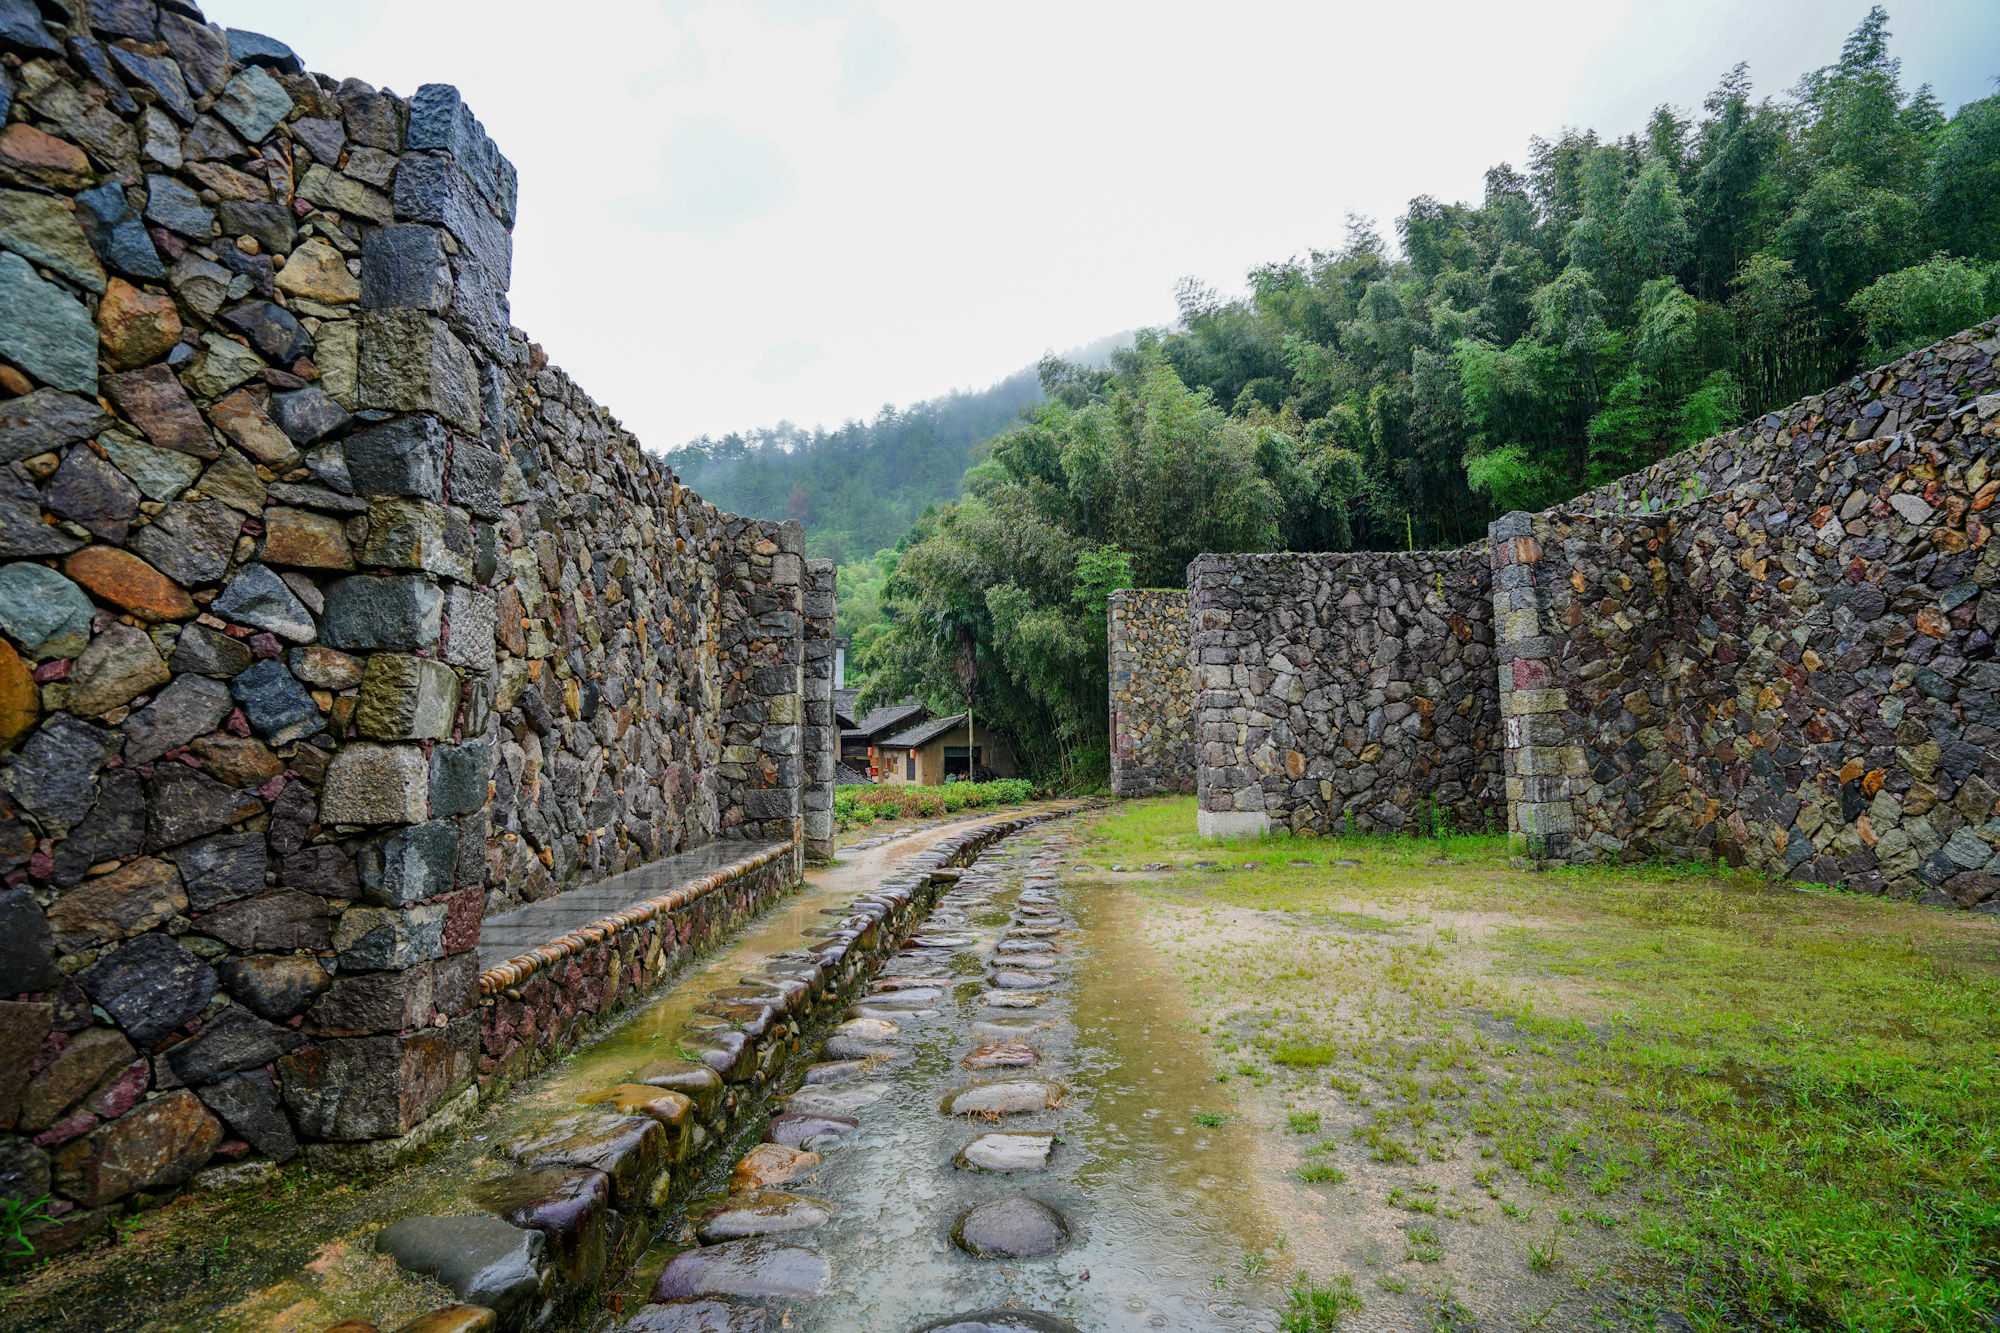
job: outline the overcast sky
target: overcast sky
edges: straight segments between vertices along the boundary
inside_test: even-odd
[[[1802,71],[1831,61],[1867,4],[1801,0],[1542,0],[1538,3],[1015,0],[999,5],[946,0],[223,0],[205,0],[211,19],[288,40],[312,69],[409,93],[426,81],[455,83],[521,174],[513,289],[514,320],[652,448],[784,420],[829,424],[960,387],[982,387],[1043,354],[1174,317],[1173,284],[1184,274],[1233,293],[1253,265],[1339,244],[1349,211],[1376,216],[1385,235],[1411,195],[1477,200],[1489,164],[1524,164],[1529,138],[1572,124],[1623,134],[1662,101],[1693,109],[1731,63],[1747,59],[1760,92],[1781,93]],[[1991,92],[2000,69],[2000,4],[1992,0],[1890,0],[1906,83],[1931,82],[1948,109]]]

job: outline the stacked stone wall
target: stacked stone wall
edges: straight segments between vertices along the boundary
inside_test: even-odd
[[[1189,601],[1186,591],[1174,589],[1129,589],[1112,593],[1107,604],[1110,675],[1110,783],[1113,796],[1124,798],[1194,792],[1196,758],[1193,728],[1193,678],[1189,656]]]
[[[1496,596],[1521,599],[1500,612],[1510,712],[1510,767],[1556,770],[1534,779],[1515,832],[1568,859],[1643,853],[1710,855],[1796,878],[1956,906],[2000,910],[2000,717],[1993,635],[2000,630],[2000,558],[1987,518],[2000,485],[1991,475],[2000,422],[1995,326],[1987,323],[1541,515],[1509,514],[1495,526]]]
[[[2000,419],[2000,337],[1989,321],[1551,510],[1501,517],[1483,548],[1402,556],[1202,556],[1190,567],[1201,822],[1206,831],[1405,827],[1415,802],[1445,806],[1459,827],[1479,826],[1497,800],[1519,845],[1540,856],[1579,861],[1644,855],[1711,856],[1802,880],[2000,913],[2000,545],[1991,541]],[[1420,679],[1449,654],[1483,679],[1446,698]],[[1471,725],[1435,739],[1423,730],[1443,704]],[[1466,677],[1435,670],[1436,686],[1458,690]],[[1113,682],[1136,696],[1160,687]]]
[[[1397,830],[1441,816],[1460,828],[1476,828],[1496,817],[1501,759],[1499,702],[1493,674],[1490,579],[1483,549],[1444,552],[1200,556],[1189,568],[1200,820],[1204,834]]]
[[[409,97],[305,72],[281,42],[206,25],[186,0],[107,0],[53,7],[0,3],[0,760],[0,1188],[12,1199],[53,1193],[59,1219],[40,1249],[101,1225],[115,1200],[173,1188],[211,1164],[278,1162],[309,1142],[405,1136],[469,1094],[479,1052],[474,953],[483,917],[715,839],[800,837],[805,579],[798,528],[724,514],[685,489],[507,319],[516,174],[451,87],[428,84]]]

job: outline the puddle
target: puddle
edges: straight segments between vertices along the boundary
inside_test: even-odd
[[[1038,1009],[992,1009],[981,1004],[989,964],[1025,879],[1058,875],[1068,839],[1048,832],[1017,835],[975,861],[959,889],[984,885],[992,900],[947,927],[978,942],[950,959],[946,991],[933,1018],[897,1017],[910,1059],[892,1070],[890,1094],[858,1114],[862,1128],[839,1143],[812,1177],[787,1187],[835,1203],[836,1220],[808,1234],[785,1237],[821,1252],[832,1264],[829,1294],[789,1305],[787,1326],[803,1330],[901,1330],[950,1313],[1005,1305],[1040,1310],[1092,1330],[1275,1330],[1283,1280],[1274,1272],[1245,1275],[1245,1254],[1269,1253],[1268,1266],[1283,1269],[1247,1174],[1251,1144],[1237,1125],[1197,1125],[1197,1109],[1221,1102],[1170,978],[1148,970],[1135,900],[1121,888],[1048,886],[1071,926],[1058,936],[1060,977]],[[951,1225],[971,1205],[1023,1194],[1055,1207],[1070,1223],[1072,1242],[1052,1258],[1017,1261],[972,1259],[951,1244]],[[947,1090],[1015,1075],[1062,1080],[1072,1093],[1060,1109],[990,1121],[939,1112]],[[996,1131],[1058,1135],[1046,1172],[989,1176],[953,1167],[954,1156],[979,1134]],[[1028,1039],[1042,1055],[1035,1068],[976,1076],[958,1065],[975,1044],[973,1023],[1028,1020],[1041,1024]],[[650,1281],[678,1246],[660,1245],[638,1271]],[[646,1299],[647,1285],[636,1282],[625,1292],[628,1312]]]

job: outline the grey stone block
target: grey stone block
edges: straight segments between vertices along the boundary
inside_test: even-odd
[[[439,745],[433,749],[430,758],[430,798],[432,813],[441,817],[473,813],[487,804],[489,784],[494,770],[495,758],[493,747],[486,742],[479,741],[456,745]]]
[[[365,240],[362,254],[361,303],[367,309],[401,308],[443,314],[451,302],[453,286],[449,264],[438,230],[422,223],[403,223],[380,228]]]
[[[406,143],[410,150],[437,150],[449,153],[502,223],[511,226],[514,219],[518,176],[512,163],[506,159],[465,104],[456,88],[443,83],[421,86],[411,100]]]
[[[449,630],[444,656],[446,661],[475,672],[491,671],[496,662],[496,603],[493,596],[463,585],[453,585],[446,594],[446,614]]]
[[[433,581],[421,576],[379,576],[357,575],[339,581],[328,590],[320,641],[328,646],[349,651],[395,650],[410,651],[435,647],[440,642],[443,593]]]
[[[449,893],[454,886],[459,837],[458,826],[447,820],[433,820],[378,837],[364,844],[356,860],[364,901],[375,906],[402,907]]]
[[[428,817],[428,763],[421,749],[411,745],[380,745],[354,741],[338,749],[328,768],[320,803],[321,819],[334,825],[359,825],[421,822]]]
[[[469,353],[442,321],[420,310],[389,309],[363,312],[357,387],[358,399],[364,408],[397,412],[430,412],[476,436],[482,428],[476,367]]]
[[[452,450],[450,462],[450,500],[481,518],[492,520],[500,518],[505,461],[499,452],[461,440]]]
[[[444,499],[443,477],[449,437],[444,425],[433,416],[419,415],[384,422],[353,433],[343,443],[348,475],[355,494],[371,497],[416,497],[436,501]]]
[[[445,663],[405,654],[377,653],[367,660],[354,721],[362,734],[376,740],[440,740],[449,737],[459,701],[460,683],[457,673]]]

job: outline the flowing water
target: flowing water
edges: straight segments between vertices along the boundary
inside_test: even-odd
[[[831,1261],[827,1294],[786,1304],[782,1326],[803,1330],[903,1330],[946,1315],[1003,1306],[1054,1314],[1087,1330],[1270,1330],[1282,1289],[1275,1275],[1260,1272],[1273,1241],[1246,1172],[1251,1155],[1243,1131],[1228,1123],[1204,1128],[1194,1117],[1214,1088],[1205,1058],[1182,1021],[1170,979],[1153,973],[1137,940],[1136,905],[1119,889],[1068,889],[1058,877],[1068,841],[1057,826],[1002,841],[977,861],[917,936],[963,942],[957,948],[905,949],[886,973],[939,971],[943,994],[930,1017],[896,1012],[898,1059],[858,1077],[889,1085],[878,1101],[852,1113],[861,1127],[825,1147],[826,1161],[813,1176],[783,1187],[833,1203],[835,1219],[820,1228],[779,1238],[814,1249]],[[950,1237],[954,1221],[974,1204],[1023,1194],[1056,1208],[1072,1230],[1068,1245],[1048,1258],[1017,1260],[970,1257]],[[995,1008],[982,1003],[1003,934],[1025,920],[1056,944],[1055,981],[1033,989],[1046,999],[1036,1008]],[[945,1115],[939,1103],[953,1089],[1023,1077],[1060,1080],[1070,1091],[1060,1108],[999,1118]],[[967,1142],[987,1132],[1055,1135],[1046,1170],[991,1175],[953,1165]],[[1040,1054],[1033,1067],[973,1073],[959,1062],[996,1034],[1026,1042]],[[681,1245],[663,1242],[638,1271],[648,1281]],[[647,1284],[634,1282],[626,1309],[646,1299]],[[1024,1030],[1011,1034],[974,1031],[981,1022]]]

